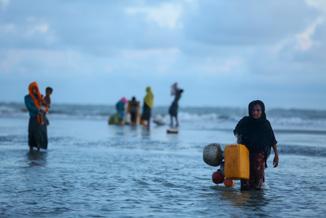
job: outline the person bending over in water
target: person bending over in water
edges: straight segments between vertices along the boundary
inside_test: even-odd
[[[149,129],[150,127],[151,110],[152,110],[154,103],[154,96],[152,92],[151,87],[147,87],[146,90],[146,96],[144,98],[143,109],[141,119],[141,123],[144,127]]]
[[[116,104],[116,108],[119,119],[120,125],[124,125],[125,117],[125,106],[127,102],[128,104],[128,100],[124,97],[122,97]]]
[[[173,101],[170,107],[169,108],[170,122],[170,126],[173,127],[173,118],[175,119],[176,123],[176,127],[180,126],[179,125],[178,116],[178,107],[179,107],[178,103],[184,90],[179,88],[177,83],[174,83],[171,88],[171,95],[174,96],[175,96]]]
[[[28,86],[29,94],[25,96],[24,101],[25,101],[25,105],[30,115],[28,129],[28,143],[30,151],[32,151],[35,146],[39,151],[41,147],[42,148],[47,149],[47,145],[46,143],[47,139],[45,139],[46,135],[44,135],[43,129],[45,124],[44,115],[46,108],[47,107],[42,107],[43,101],[37,82],[33,82]]]
[[[130,102],[129,100],[128,107],[128,111],[130,114],[131,125],[137,125],[137,121],[139,112],[139,103],[134,96],[133,98],[132,96],[132,100]]]
[[[265,167],[267,167],[266,161],[270,154],[272,146],[274,153],[274,158],[273,163],[274,167],[277,167],[279,162],[279,157],[277,147],[277,142],[275,138],[273,130],[269,121],[267,120],[265,112],[265,106],[263,102],[259,100],[255,100],[250,103],[248,107],[249,115],[244,117],[239,121],[234,130],[234,134],[238,139],[238,143],[246,145],[250,153],[249,157],[250,163],[250,176],[249,180],[241,180],[241,190],[257,189],[257,190],[261,189],[265,179],[264,175]]]

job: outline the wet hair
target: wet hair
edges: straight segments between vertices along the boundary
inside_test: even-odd
[[[132,101],[136,101],[136,99],[134,95],[132,98]]]
[[[265,106],[265,104],[260,100],[255,100],[251,102],[250,102],[248,106],[248,112],[250,117],[252,117],[252,113],[254,106],[258,105],[262,108],[261,109],[262,112],[260,120],[261,119],[266,119]]]
[[[46,87],[46,90],[45,88],[46,93],[52,93],[53,92],[53,88],[51,87]]]

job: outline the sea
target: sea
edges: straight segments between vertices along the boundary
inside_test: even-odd
[[[211,179],[211,174],[218,169],[205,164],[203,160],[203,148],[210,143],[218,143],[223,146],[237,142],[232,131],[238,121],[247,114],[247,108],[215,107],[181,107],[179,113],[180,123],[179,134],[166,134],[169,120],[167,107],[154,107],[153,118],[163,120],[167,125],[158,126],[152,123],[150,130],[140,127],[108,125],[108,117],[114,113],[114,107],[109,105],[88,105],[54,104],[48,116],[50,123],[48,127],[49,145],[48,150],[29,152],[27,140],[28,114],[23,103],[0,103],[0,217],[184,217],[326,217],[326,110],[287,109],[275,108],[267,110],[267,116],[273,127],[278,143],[280,163],[276,169],[272,167],[273,152],[268,160],[268,167],[265,172],[266,182],[262,191],[240,191],[239,180],[233,188],[214,184]]]

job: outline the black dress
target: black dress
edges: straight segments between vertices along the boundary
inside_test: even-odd
[[[151,109],[145,102],[143,105],[143,110],[141,119],[144,120],[149,121],[151,117]]]
[[[256,120],[249,116],[246,116],[240,120],[235,129],[234,134],[238,136],[238,143],[244,144],[248,148],[250,155],[249,154],[250,168],[250,176],[249,180],[241,180],[241,190],[257,189],[261,189],[263,184],[265,180],[264,172],[267,165],[266,161],[271,151],[271,147],[277,143],[271,126],[269,121],[264,118]]]
[[[134,123],[136,123],[137,119],[137,118],[139,103],[138,101],[131,101],[129,102],[130,110],[131,122]]]

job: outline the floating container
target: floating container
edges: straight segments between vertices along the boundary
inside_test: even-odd
[[[249,179],[249,151],[245,145],[239,144],[236,144],[232,145],[227,145],[224,150],[224,162],[225,160],[224,168],[225,178],[230,179]]]
[[[224,185],[227,187],[233,187],[235,184],[235,182],[231,179],[224,179]]]
[[[219,170],[217,171],[212,174],[212,180],[215,184],[219,184],[224,182],[224,174]]]
[[[203,151],[203,159],[205,163],[211,166],[219,166],[221,163],[223,159],[223,152],[221,146],[218,144],[210,144],[206,146],[205,147]]]

